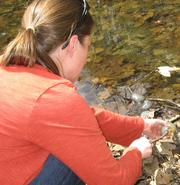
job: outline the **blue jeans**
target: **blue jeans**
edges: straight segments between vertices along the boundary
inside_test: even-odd
[[[42,170],[41,171],[38,175],[29,185],[85,185],[85,183],[70,169],[63,163],[53,156],[51,155],[50,154],[44,165]]]

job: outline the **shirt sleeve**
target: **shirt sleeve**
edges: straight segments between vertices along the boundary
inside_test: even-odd
[[[142,159],[141,153],[135,148],[130,150],[117,161],[113,157],[106,143],[106,140],[91,109],[80,95],[73,90],[62,85],[58,85],[48,89],[38,99],[30,117],[28,129],[28,136],[30,141],[35,144],[48,151],[62,161],[68,166],[88,185],[133,185],[137,180],[141,173]]]
[[[127,146],[130,144],[136,139],[140,137],[144,129],[144,120],[140,117],[133,117],[122,115],[105,110],[96,108],[93,107],[92,109],[99,125],[107,141],[122,145]]]

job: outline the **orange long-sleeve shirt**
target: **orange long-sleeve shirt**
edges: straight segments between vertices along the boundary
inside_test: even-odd
[[[141,153],[135,148],[129,151],[118,161],[113,158],[111,153],[106,144],[106,140],[116,143],[128,146],[132,141],[140,136],[144,127],[143,119],[136,117],[129,117],[116,114],[103,110],[97,110],[90,108],[84,100],[76,91],[74,87],[69,81],[62,78],[49,72],[44,68],[36,64],[33,68],[28,68],[21,66],[16,66],[0,68],[0,185],[27,185],[39,172],[42,168],[43,164],[50,153],[60,159],[68,166],[85,182],[89,185],[133,185],[141,173]]]

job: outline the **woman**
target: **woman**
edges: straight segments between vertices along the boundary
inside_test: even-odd
[[[86,61],[89,46],[91,41],[90,36],[93,25],[93,21],[91,17],[86,0],[35,0],[27,9],[23,17],[21,29],[15,39],[8,45],[4,51],[0,61],[0,142],[0,184],[3,185],[77,185],[85,184],[92,185],[133,185],[141,174],[142,158],[150,157],[152,148],[150,141],[140,135],[143,133],[152,138],[157,138],[161,135],[160,131],[166,122],[159,120],[144,120],[139,117],[131,117],[119,115],[103,110],[97,110],[88,106],[84,100],[77,92],[73,84],[77,79]],[[119,161],[116,161],[112,156],[106,144],[106,141],[117,143],[128,147]]]

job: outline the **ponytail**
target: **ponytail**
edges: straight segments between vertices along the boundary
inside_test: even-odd
[[[37,59],[36,40],[34,36],[34,34],[33,29],[32,29],[28,28],[30,29],[20,31],[14,40],[11,41],[7,46],[4,51],[1,59],[0,64],[1,65],[5,66],[13,64],[18,64],[16,65],[23,64],[29,66],[27,67],[32,67],[35,63]],[[22,64],[22,60],[23,58],[23,62]],[[21,60],[18,60],[19,59]]]
[[[80,42],[85,36],[90,34],[93,26],[93,20],[88,10],[86,1],[72,0],[34,0],[28,7],[25,12],[22,20],[21,29],[15,39],[8,44],[0,58],[0,65],[5,66],[13,65],[15,64],[20,65],[24,65],[28,67],[32,67],[36,63],[42,65],[48,69],[52,72],[58,75],[63,74],[62,66],[60,62],[55,63],[51,58],[49,54],[53,51],[59,46],[64,43],[67,45],[69,42],[69,38],[74,34],[78,35]],[[76,28],[72,30],[72,25],[76,24]]]
[[[1,58],[0,59],[0,65],[3,66],[14,65],[12,64],[20,65],[24,65],[28,67],[32,67],[35,63],[38,63],[43,66],[47,68],[54,73],[58,75],[60,75],[60,73],[57,67],[53,61],[49,56],[37,42],[36,43],[35,31],[33,28],[29,28],[20,32],[19,32],[15,39],[8,44]]]

